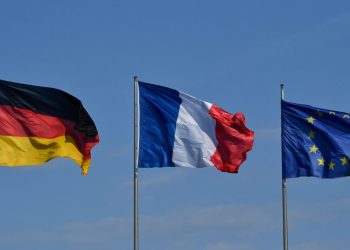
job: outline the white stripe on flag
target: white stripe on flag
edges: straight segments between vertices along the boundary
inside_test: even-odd
[[[178,166],[197,168],[212,166],[214,166],[210,159],[216,149],[217,142],[215,134],[215,127],[216,123],[214,119],[210,116],[209,111],[212,105],[211,103],[205,102],[186,94],[180,92],[180,98],[182,99],[176,124],[175,136],[175,140],[172,159],[173,163]]]

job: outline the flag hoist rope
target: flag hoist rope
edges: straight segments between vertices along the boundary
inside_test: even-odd
[[[283,250],[288,250],[288,229],[287,210],[287,189],[286,180],[283,175],[283,172],[282,175],[282,198],[283,216]],[[280,85],[281,93],[281,101],[285,100],[284,99],[284,85],[282,84]],[[282,158],[283,160],[283,156],[282,154]],[[281,132],[282,134],[282,129]]]
[[[138,81],[137,77],[134,77],[134,250],[138,250],[139,248],[139,242],[138,231],[139,233],[138,224],[138,160],[139,140],[139,106],[138,102],[139,96],[138,85]]]

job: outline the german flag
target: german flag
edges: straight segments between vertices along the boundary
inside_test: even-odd
[[[61,157],[72,158],[82,169],[82,175],[87,175],[91,162],[91,156],[90,151],[99,141],[99,137],[95,124],[83,106],[80,100],[65,92],[54,88],[36,86],[0,80],[0,166],[6,166],[10,167],[35,165],[42,164],[54,158]]]

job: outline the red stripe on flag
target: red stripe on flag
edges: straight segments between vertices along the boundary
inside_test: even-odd
[[[246,127],[244,115],[241,113],[237,113],[233,115],[227,112],[215,105],[212,105],[211,110],[210,108],[209,113],[216,122],[215,130],[218,143],[215,153],[212,155],[211,160],[217,169],[226,172],[237,173],[240,165],[246,160],[246,153],[252,149],[254,140],[254,132],[250,130]]]
[[[31,137],[45,138],[50,139],[65,135],[73,138],[80,152],[84,155],[86,159],[90,159],[90,151],[94,145],[98,143],[98,134],[96,137],[92,138],[87,137],[84,133],[75,130],[75,122],[51,116],[36,113],[30,110],[9,106],[2,105],[0,108],[0,135],[8,136]]]
[[[0,106],[0,135],[10,136],[31,137],[37,137],[51,139],[60,136],[65,135],[67,131],[67,127],[71,129],[74,125],[74,123],[70,121],[64,121],[63,119],[46,115],[39,114],[32,111],[15,107],[9,106]]]

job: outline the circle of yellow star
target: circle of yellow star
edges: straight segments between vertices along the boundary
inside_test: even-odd
[[[308,134],[309,139],[315,139],[316,133],[312,130],[310,130]]]
[[[307,121],[312,124],[313,124],[315,119],[311,116],[312,117],[307,118]]]
[[[329,170],[334,170],[335,164],[332,160],[329,164]]]
[[[347,165],[349,165],[349,159],[345,156],[341,158],[340,158],[342,166]]]
[[[309,153],[317,153],[318,147],[317,149],[316,145],[312,145],[314,146],[310,147],[310,149]]]
[[[319,159],[317,159],[318,163],[318,166],[324,166],[325,162],[324,158],[323,157]]]

